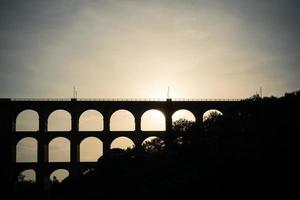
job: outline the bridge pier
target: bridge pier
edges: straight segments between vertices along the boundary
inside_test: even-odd
[[[79,117],[78,113],[72,113],[71,118],[71,129],[72,133],[75,133],[79,131],[79,119],[80,115]]]
[[[110,145],[112,141],[109,139],[104,139],[102,140],[103,146],[103,155],[104,155],[108,153],[110,149]]]
[[[135,132],[140,132],[141,130],[141,119],[142,115],[140,113],[136,113],[134,114],[135,122]]]
[[[110,115],[105,113],[101,114],[103,115],[103,130],[105,133],[109,132],[110,128]]]
[[[74,140],[70,141],[71,145],[70,143],[71,146],[70,151],[71,155],[70,158],[70,162],[76,164],[78,162],[80,162],[80,142],[76,140]]]
[[[38,151],[37,153],[38,155],[38,163],[48,163],[49,159],[49,150],[48,146],[49,146],[47,141],[43,139],[40,139],[38,142],[38,149],[37,147]]]
[[[35,172],[36,172],[36,183],[38,187],[41,192],[44,192],[48,190],[50,186],[50,175],[48,171],[47,173],[47,170],[42,166],[41,166],[37,168]]]
[[[165,118],[166,132],[168,135],[172,130],[172,115],[168,112],[166,113],[165,114]]]
[[[45,112],[41,111],[40,113],[39,111],[39,131],[40,133],[44,133],[48,131],[48,116]]]

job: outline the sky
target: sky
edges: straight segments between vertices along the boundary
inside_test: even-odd
[[[55,0],[48,1],[32,0],[21,1],[10,0],[0,0],[0,98],[31,97],[71,98],[74,85],[78,92],[78,98],[166,98],[168,86],[170,88],[170,98],[246,98],[251,96],[262,87],[264,96],[280,96],[287,92],[298,90],[300,85],[300,69],[299,65],[300,45],[299,40],[300,2],[296,0],[177,0]]]
[[[300,44],[299,40],[300,30],[300,2],[296,0],[133,0],[28,0],[24,1],[10,0],[0,0],[0,98],[72,98],[74,85],[78,93],[78,98],[166,98],[168,87],[170,87],[170,98],[247,98],[256,93],[262,87],[264,96],[282,96],[286,92],[299,90],[300,82]],[[16,159],[34,159],[35,142],[29,139],[19,146],[20,155]],[[53,155],[49,158],[59,159],[61,148],[67,142],[61,142],[53,145]],[[115,126],[116,130],[129,124],[124,120]],[[91,149],[85,148],[85,155],[89,158]],[[34,119],[34,115],[27,115],[27,121]],[[30,125],[26,121],[20,126],[26,127]],[[95,140],[87,145],[99,145]],[[59,123],[58,127],[65,126],[65,123]],[[99,126],[95,123],[90,126]],[[97,155],[102,153],[97,151]]]

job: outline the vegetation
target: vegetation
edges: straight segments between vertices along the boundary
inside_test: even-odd
[[[200,199],[249,199],[260,198],[271,199],[277,197],[291,198],[297,191],[292,181],[294,174],[297,170],[296,165],[298,156],[296,149],[298,145],[296,135],[299,131],[300,109],[300,91],[288,93],[282,98],[270,97],[261,98],[257,96],[244,100],[239,106],[235,108],[235,112],[229,116],[212,113],[201,126],[197,126],[192,122],[182,119],[175,122],[168,141],[163,142],[157,139],[144,143],[141,149],[113,150],[100,159],[98,167],[87,172],[77,177],[71,177],[66,179],[61,183],[52,184],[48,194],[48,199],[105,199],[169,199],[173,197],[185,199],[195,198]]]

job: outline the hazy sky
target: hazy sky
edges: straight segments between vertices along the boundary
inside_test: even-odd
[[[10,0],[1,0],[0,9],[0,97],[71,97],[73,84],[78,88],[78,97],[144,97],[166,97],[167,87],[171,86],[171,97],[196,98],[232,98],[249,97],[262,86],[265,95],[282,95],[287,91],[298,90],[300,85],[300,69],[299,65],[300,45],[299,41],[300,29],[300,2],[296,0],[153,0],[53,0],[49,1],[31,0],[22,1]]]
[[[0,0],[0,97],[72,97],[73,86],[77,87],[79,98],[104,98],[108,97],[143,98],[166,98],[168,85],[171,89],[171,98],[248,98],[262,87],[265,95],[281,96],[287,91],[300,90],[300,44],[299,40],[300,30],[300,0],[148,0],[51,0],[47,1],[35,0]],[[35,143],[30,139],[20,146],[19,160],[36,157]],[[53,144],[53,158],[58,159],[61,151],[65,152],[65,142]],[[102,153],[90,148],[92,144],[100,146],[95,140],[87,144],[88,148],[83,151],[83,155],[94,156]],[[115,127],[122,127],[124,121]]]

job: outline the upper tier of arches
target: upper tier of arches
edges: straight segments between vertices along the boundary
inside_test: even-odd
[[[223,115],[224,113],[221,109],[213,107],[208,107],[204,109],[195,111],[187,108],[175,108],[170,111],[159,108],[155,108],[147,107],[137,111],[132,109],[127,109],[119,108],[108,111],[90,108],[74,113],[67,109],[53,109],[46,113],[40,112],[31,108],[29,109],[20,110],[16,115],[15,120],[15,126],[13,131],[22,132],[30,131],[31,132],[44,132],[59,131],[68,132],[72,131],[74,132],[95,131],[99,132],[104,131],[106,132],[111,131],[163,131],[167,130],[168,123],[173,124],[171,123],[179,119],[184,119],[198,123],[202,123],[206,119],[208,111],[217,111]]]

